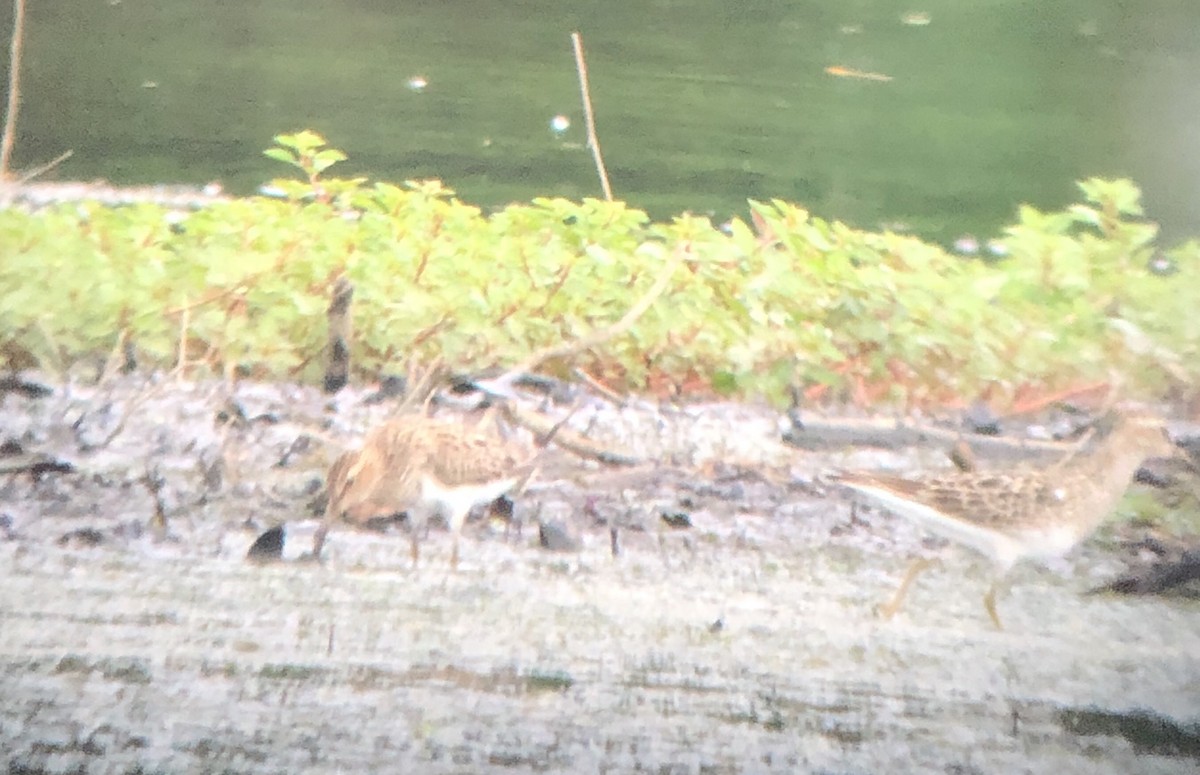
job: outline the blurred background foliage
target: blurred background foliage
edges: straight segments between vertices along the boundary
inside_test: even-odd
[[[1139,189],[1126,180],[1081,182],[1081,202],[1051,213],[1025,206],[984,258],[958,256],[908,235],[858,230],[779,200],[751,203],[751,218],[719,225],[690,214],[659,222],[624,203],[540,198],[486,215],[435,180],[394,185],[324,175],[342,157],[313,132],[279,136],[269,155],[302,169],[301,179],[274,182],[282,196],[235,199],[185,213],[150,204],[112,208],[90,202],[0,213],[0,243],[8,248],[0,269],[0,335],[11,366],[34,360],[51,370],[130,344],[142,362],[175,367],[182,349],[188,360],[212,371],[316,380],[326,337],[325,313],[333,281],[344,273],[356,287],[354,362],[360,378],[401,370],[406,359],[442,357],[464,371],[513,364],[535,349],[580,337],[619,318],[661,273],[668,257],[683,244],[689,257],[665,293],[628,333],[593,349],[577,365],[622,388],[764,396],[781,403],[795,387],[819,397],[943,404],[985,395],[1008,401],[1126,373],[1130,389],[1156,395],[1186,393],[1200,369],[1200,323],[1194,313],[1200,245],[1191,241],[1168,251],[1157,247],[1155,225],[1142,217]]]

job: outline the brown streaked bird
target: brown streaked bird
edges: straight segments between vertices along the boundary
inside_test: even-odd
[[[411,532],[411,556],[415,567],[419,560],[419,539],[429,518],[438,512],[446,519],[452,536],[451,567],[458,565],[460,530],[471,507],[489,502],[524,485],[534,472],[534,454],[522,443],[501,438],[499,433],[417,415],[396,418],[368,432],[361,449],[344,453],[332,465],[327,480],[329,498],[324,521],[314,537],[313,557],[319,557],[329,530],[342,519],[361,525],[371,519],[406,511]]]
[[[996,567],[992,583],[984,597],[984,606],[998,630],[1003,628],[995,608],[996,596],[1008,571],[1021,559],[1042,560],[1062,556],[1091,534],[1117,504],[1142,462],[1150,456],[1170,456],[1175,450],[1160,419],[1136,415],[1119,415],[1111,433],[1088,456],[1070,456],[1044,469],[935,474],[908,478],[874,473],[845,473],[835,480],[874,499],[890,511],[911,520],[934,533],[971,548],[992,559]],[[885,619],[897,613],[910,586],[930,560],[917,560],[910,568],[891,601],[879,609]]]

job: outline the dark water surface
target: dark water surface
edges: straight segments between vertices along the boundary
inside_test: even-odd
[[[105,178],[121,183],[219,181],[241,194],[287,169],[260,156],[274,134],[311,126],[352,156],[337,171],[391,180],[439,176],[466,200],[488,207],[542,195],[599,196],[595,171],[587,149],[569,33],[579,29],[587,47],[600,136],[616,194],[662,218],[687,210],[723,217],[746,212],[745,199],[777,197],[801,203],[819,215],[870,228],[899,224],[944,243],[967,231],[987,237],[1010,221],[1020,201],[1048,209],[1076,200],[1075,180],[1094,175],[1131,177],[1144,187],[1149,216],[1162,223],[1169,241],[1200,233],[1200,3],[1190,0],[1065,0],[1046,4],[1008,0],[930,0],[906,10],[893,2],[656,0],[652,2],[423,2],[283,0],[56,0],[30,3],[17,166],[32,166],[71,148],[75,155],[54,174],[60,178]],[[7,40],[12,7],[3,3],[0,32]],[[561,135],[549,127],[559,113],[572,122]],[[415,76],[428,80],[424,90],[409,87]]]

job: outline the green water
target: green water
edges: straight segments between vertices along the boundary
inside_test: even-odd
[[[912,6],[930,16],[926,26],[901,23],[905,5],[882,0],[555,2],[328,0],[29,0],[23,108],[15,164],[30,167],[71,148],[75,154],[53,177],[130,183],[219,181],[243,194],[287,169],[260,156],[274,134],[310,126],[351,155],[338,172],[387,180],[440,177],[466,200],[488,207],[548,194],[576,198],[601,194],[587,148],[569,32],[581,31],[587,50],[600,139],[616,195],[662,218],[687,210],[724,217],[745,213],[746,198],[792,200],[820,215],[871,228],[902,225],[944,243],[965,232],[989,237],[1011,219],[1021,201],[1050,209],[1076,200],[1075,180],[1094,175],[1131,177],[1144,187],[1149,216],[1163,224],[1168,241],[1200,234],[1200,3],[1193,0],[1061,0],[1051,3],[1010,0],[933,0]],[[829,75],[827,66],[886,76],[892,80]],[[549,129],[557,113],[572,120],[562,136]],[[11,4],[3,3],[3,35],[11,27]],[[408,88],[415,75],[429,81],[422,91]]]

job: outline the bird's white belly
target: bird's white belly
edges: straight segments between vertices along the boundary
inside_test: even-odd
[[[476,505],[491,502],[510,491],[516,485],[517,479],[512,477],[487,482],[451,487],[446,486],[433,477],[424,475],[421,484],[421,499],[430,505],[434,504],[452,517],[468,511]]]

